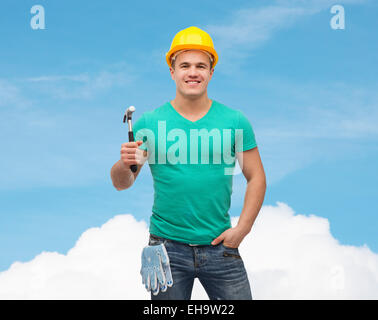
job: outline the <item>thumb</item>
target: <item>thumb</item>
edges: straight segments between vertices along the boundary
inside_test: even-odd
[[[223,233],[211,242],[212,245],[216,245],[220,243],[220,242],[224,240],[224,236]]]
[[[143,141],[139,140],[137,141],[136,141],[138,145],[144,144],[143,143]]]

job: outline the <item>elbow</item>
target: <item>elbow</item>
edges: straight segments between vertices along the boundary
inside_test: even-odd
[[[113,187],[118,191],[121,191],[127,189],[119,183],[118,178],[117,180],[115,176],[114,178],[113,172],[111,172],[111,179]]]
[[[113,183],[113,187],[118,191],[124,190],[121,188],[121,187]]]
[[[118,186],[117,186],[113,184],[114,188],[118,191],[120,191],[128,189],[128,187]]]
[[[110,175],[113,187],[118,191],[121,191],[129,188],[133,185],[134,181],[134,176],[132,173],[131,176],[128,172],[126,175],[116,173],[112,170]]]
[[[247,183],[251,183],[258,184],[262,189],[266,190],[267,186],[266,178],[265,174],[260,174],[262,175],[258,175],[254,176],[247,180]]]
[[[118,191],[121,191],[125,189],[125,188],[117,183],[112,179],[112,184],[114,188]]]
[[[113,183],[114,188],[118,191],[126,190],[126,189],[130,188],[133,184],[133,183],[129,185],[117,185]]]

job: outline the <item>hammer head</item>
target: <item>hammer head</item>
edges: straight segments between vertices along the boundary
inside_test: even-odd
[[[126,111],[123,119],[123,122],[126,122],[127,119],[131,119],[132,114],[135,110],[135,107],[134,106],[130,106]]]

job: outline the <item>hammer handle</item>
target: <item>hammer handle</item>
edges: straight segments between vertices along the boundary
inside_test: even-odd
[[[130,131],[128,132],[129,142],[134,142],[134,138],[133,131]],[[137,170],[137,165],[133,164],[135,165],[131,165],[130,168],[132,172],[136,172]]]

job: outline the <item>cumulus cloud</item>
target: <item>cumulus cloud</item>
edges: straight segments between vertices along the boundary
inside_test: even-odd
[[[341,245],[331,234],[328,220],[314,215],[307,216],[295,213],[290,207],[283,203],[278,203],[277,206],[264,206],[250,234],[245,238],[240,247],[240,251],[246,267],[255,299],[378,299],[378,255],[365,246],[360,247]],[[9,269],[0,273],[0,299],[149,299],[149,295],[143,287],[139,273],[141,249],[147,244],[148,228],[145,221],[137,221],[132,214],[116,215],[100,227],[89,229],[82,234],[72,249],[66,255],[55,252],[43,252],[30,261],[24,263],[14,262]],[[192,299],[209,299],[196,278]],[[238,217],[233,217],[232,224],[236,225]]]
[[[332,236],[328,220],[314,215],[308,216],[294,213],[293,209],[283,203],[278,203],[278,207],[264,206],[254,226],[253,231],[241,245],[241,250],[244,254],[244,258],[252,285],[257,299],[361,299],[378,298],[378,255],[374,253],[366,246],[359,247],[342,245]]]

